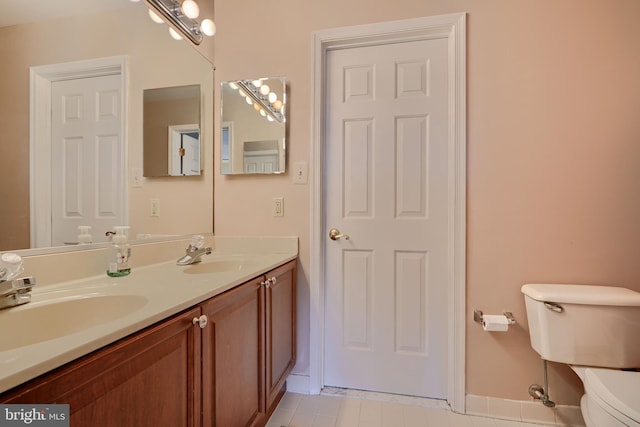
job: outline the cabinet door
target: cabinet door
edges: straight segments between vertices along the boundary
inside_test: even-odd
[[[282,390],[287,377],[295,363],[296,355],[296,261],[292,261],[266,274],[268,285],[266,287],[266,368],[267,408],[272,409],[273,403],[278,399],[278,393]]]
[[[65,403],[70,405],[70,425],[99,427],[126,426],[137,427],[178,426],[193,427],[200,426],[200,403],[197,392],[201,388],[200,355],[200,329],[193,326],[192,319],[200,314],[199,309],[192,309],[145,330],[33,380],[1,396],[0,401],[4,403]]]
[[[201,305],[202,311],[208,318],[208,324],[203,330],[203,425],[209,427],[239,427],[254,426],[264,422],[264,409],[262,381],[262,362],[261,349],[263,348],[262,319],[263,314],[261,292],[261,279],[256,279],[228,291]]]

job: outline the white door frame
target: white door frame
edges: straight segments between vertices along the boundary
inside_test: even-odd
[[[452,360],[448,367],[448,382],[447,401],[455,412],[465,413],[465,340],[466,224],[466,13],[453,14],[340,28],[318,31],[313,34],[312,152],[311,199],[310,308],[310,379],[309,390],[311,394],[318,394],[324,385],[324,274],[325,251],[324,194],[323,182],[325,150],[325,132],[324,95],[326,87],[326,57],[329,50],[380,44],[438,38],[445,38],[448,42],[448,56],[449,112],[448,133],[449,183],[449,217],[454,219],[448,226],[449,258],[453,261],[448,267],[448,297],[447,306],[448,318],[449,354]]]
[[[30,248],[51,247],[51,133],[52,129],[51,116],[51,84],[57,81],[112,75],[119,75],[121,82],[121,155],[122,173],[121,204],[123,211],[123,222],[128,224],[127,191],[127,109],[127,61],[125,56],[118,56],[40,66],[30,68],[30,223]]]

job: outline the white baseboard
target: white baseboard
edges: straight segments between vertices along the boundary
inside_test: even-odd
[[[540,401],[520,401],[493,397],[466,394],[466,413],[472,415],[503,419],[521,422],[535,423],[549,425],[579,427],[585,425],[582,416],[581,411],[579,406],[564,405],[558,405],[553,408],[546,407]]]
[[[290,392],[309,395],[310,393],[310,376],[304,375],[290,374],[287,379],[287,391]]]

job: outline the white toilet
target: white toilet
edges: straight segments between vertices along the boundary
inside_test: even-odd
[[[602,286],[551,284],[526,284],[521,290],[525,298],[531,344],[544,360],[569,364],[583,381],[585,392],[581,400],[581,410],[587,427],[640,426],[640,372],[624,371],[620,369],[640,368],[640,293],[625,288]]]

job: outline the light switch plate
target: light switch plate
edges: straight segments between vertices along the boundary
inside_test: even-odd
[[[142,187],[143,185],[143,173],[141,168],[131,168],[131,186],[134,187]]]
[[[307,184],[308,180],[308,166],[307,162],[295,162],[293,169],[293,178],[295,184],[303,184],[301,185]]]

